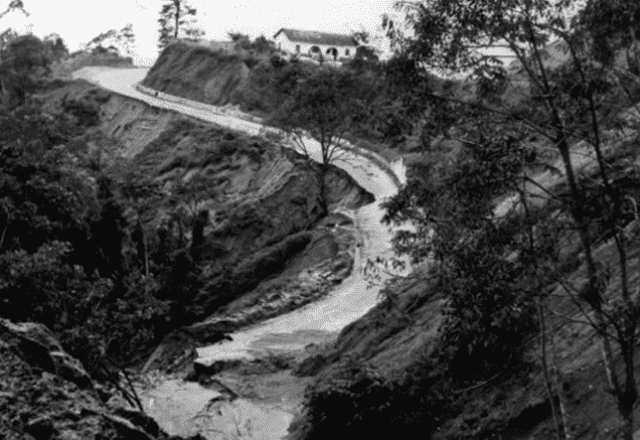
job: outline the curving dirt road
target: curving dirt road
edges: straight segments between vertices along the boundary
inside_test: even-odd
[[[303,349],[306,345],[334,337],[343,327],[364,315],[377,302],[380,286],[369,287],[362,272],[367,260],[392,255],[390,241],[392,232],[380,223],[383,213],[379,205],[385,198],[394,195],[398,189],[397,183],[405,180],[403,163],[389,164],[385,170],[365,156],[354,153],[348,154],[336,165],[348,172],[361,186],[376,195],[376,202],[350,213],[357,227],[359,244],[352,274],[324,299],[287,314],[261,323],[233,334],[233,341],[199,349],[197,362],[208,366],[214,362],[238,359],[249,359],[271,353],[285,352]],[[264,127],[241,114],[229,115],[222,109],[164,95],[157,97],[139,92],[135,87],[146,75],[147,69],[115,69],[99,67],[82,69],[74,73],[74,77],[88,80],[115,92],[147,103],[153,106],[179,112],[196,118],[255,135]],[[163,427],[173,433],[189,433],[185,426],[202,412],[201,402],[216,398],[213,394],[205,396],[206,391],[189,390],[181,394],[180,405],[168,396],[189,385],[181,385],[176,382],[162,385],[173,389],[170,393],[156,390],[149,394],[148,410],[155,416]],[[281,438],[286,432],[286,422],[272,430],[268,426],[278,420],[290,419],[291,406],[282,410],[279,419],[273,412],[267,418],[261,432],[269,432],[269,436],[260,438]],[[319,144],[312,139],[305,139],[308,150],[317,152],[315,160],[319,159]],[[263,420],[249,417],[257,431]],[[377,158],[377,163],[386,163],[382,158]]]

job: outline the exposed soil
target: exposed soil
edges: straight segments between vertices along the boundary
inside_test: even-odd
[[[246,65],[240,55],[227,52],[184,43],[176,43],[169,46],[163,51],[145,79],[143,85],[170,94],[218,106],[230,103],[236,93],[242,89],[246,83],[251,69]],[[175,74],[180,71],[180,75]]]

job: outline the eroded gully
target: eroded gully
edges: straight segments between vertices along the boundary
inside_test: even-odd
[[[405,178],[404,168],[401,162],[388,164],[382,158],[359,154],[354,150],[336,165],[348,172],[361,186],[375,195],[377,202],[348,213],[353,219],[357,229],[358,245],[352,274],[323,299],[287,314],[255,325],[232,334],[232,341],[198,349],[197,363],[206,365],[232,360],[248,360],[271,354],[285,353],[303,349],[310,343],[329,340],[348,324],[364,315],[377,302],[380,286],[369,286],[363,272],[367,260],[391,255],[391,231],[380,223],[383,213],[379,205],[382,200],[395,194]],[[285,434],[301,398],[300,390],[295,390],[295,379],[289,376],[280,378],[279,386],[285,389],[252,399],[237,399],[220,405],[222,393],[177,379],[164,379],[140,390],[145,408],[169,434],[189,435],[199,432],[208,437],[218,439],[252,438],[259,439],[281,439]],[[246,115],[162,94],[158,97],[140,92],[135,86],[146,76],[147,69],[115,69],[99,67],[82,69],[74,73],[74,77],[88,80],[114,92],[146,103],[154,107],[167,109],[253,135],[259,134],[264,127]],[[313,139],[305,139],[306,147],[319,158],[319,145]]]

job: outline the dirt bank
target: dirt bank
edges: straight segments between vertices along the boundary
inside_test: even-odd
[[[240,55],[224,51],[178,42],[169,46],[163,51],[143,82],[144,85],[160,91],[214,105],[224,105],[234,101],[234,96],[245,87],[250,72],[250,68]]]
[[[215,311],[216,324],[206,332],[202,326],[194,336],[205,340],[220,330],[226,331],[283,313],[321,297],[351,272],[355,243],[351,222],[347,216],[324,218],[323,199],[331,211],[341,210],[347,213],[374,200],[372,195],[358,186],[344,171],[334,167],[326,174],[295,152],[258,138],[219,128],[109,92],[81,81],[50,93],[45,102],[51,109],[73,102],[90,113],[97,112],[100,120],[94,131],[116,143],[104,155],[111,157],[118,168],[107,171],[119,179],[134,175],[143,176],[163,188],[165,198],[155,203],[148,213],[153,219],[152,238],[164,228],[172,228],[174,236],[180,237],[183,232],[175,227],[176,200],[188,211],[193,206],[207,211],[210,221],[204,230],[202,258],[203,285],[188,312],[192,319],[205,318]],[[177,191],[196,179],[208,182],[206,191],[198,195],[186,193],[176,198]],[[324,177],[326,193],[321,195],[319,179]],[[189,228],[183,233],[189,239]]]

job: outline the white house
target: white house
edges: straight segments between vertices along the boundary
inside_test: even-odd
[[[335,60],[342,58],[352,58],[355,54],[357,46],[356,40],[351,35],[338,34],[281,28],[273,37],[279,50],[289,53],[289,54],[306,55],[313,57],[317,57],[321,55],[326,59]]]

